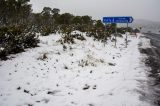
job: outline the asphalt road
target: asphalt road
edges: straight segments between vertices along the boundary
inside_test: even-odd
[[[143,33],[147,36],[146,37],[150,39],[151,44],[152,48],[148,48],[143,50],[141,50],[141,52],[147,54],[148,56],[148,57],[145,62],[148,67],[150,67],[150,71],[148,73],[148,80],[147,85],[149,93],[143,96],[149,101],[152,102],[153,106],[160,106],[160,34],[148,33]]]
[[[145,34],[147,38],[151,39],[151,43],[153,47],[154,46],[158,48],[156,49],[160,49],[160,34],[148,33],[143,33]]]

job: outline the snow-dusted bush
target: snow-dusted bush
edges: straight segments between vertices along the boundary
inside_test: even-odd
[[[105,61],[102,59],[96,58],[90,55],[89,56],[88,54],[86,59],[82,59],[78,61],[78,66],[84,67],[87,66],[91,66],[96,67],[98,63],[99,64],[100,63],[101,64],[105,64]]]
[[[85,40],[87,40],[80,34],[73,34],[71,35],[74,39],[75,38],[82,41]]]
[[[62,44],[66,43],[71,44],[75,43],[75,42],[72,36],[66,35],[62,37],[58,42],[60,42]]]
[[[0,28],[0,48],[4,48],[0,50],[0,59],[6,59],[5,57],[9,54],[20,53],[18,52],[23,52],[25,48],[36,47],[38,42],[39,42],[38,38],[34,32],[30,31],[31,30],[23,26],[14,26],[10,27],[4,27]]]
[[[40,29],[40,32],[43,37],[44,36],[48,36],[49,34],[56,33],[56,29],[55,28],[51,26],[46,26],[48,27],[44,26]]]

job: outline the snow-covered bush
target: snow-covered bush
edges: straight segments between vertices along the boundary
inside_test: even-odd
[[[82,41],[87,39],[83,38],[85,37],[80,34],[73,34],[71,35],[74,39],[75,38]]]
[[[71,44],[75,43],[75,42],[72,36],[66,35],[62,37],[58,42],[60,42],[62,44],[66,43]]]
[[[10,27],[1,27],[0,30],[0,48],[4,48],[0,50],[0,59],[6,59],[6,57],[8,54],[12,54],[16,53],[23,52],[25,48],[36,47],[38,42],[39,42],[38,38],[34,32],[30,31],[31,30],[23,26],[14,26]]]
[[[94,39],[99,41],[106,42],[108,37],[110,37],[110,34],[108,34],[102,31],[97,30],[93,30],[89,33],[87,33],[87,36],[90,37],[94,37]]]
[[[54,28],[55,27],[49,26],[45,27],[45,26],[41,28],[40,32],[42,36],[48,36],[48,35],[56,32]]]

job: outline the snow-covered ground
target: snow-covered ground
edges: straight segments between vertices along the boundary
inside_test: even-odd
[[[141,39],[131,36],[127,37],[130,41],[128,46],[129,47],[125,48],[125,43],[124,38],[117,38],[117,48],[114,47],[114,42],[109,41],[106,45],[100,42],[92,40],[94,39],[85,35],[86,41],[75,40],[77,44],[65,44],[65,47],[57,41],[61,38],[57,33],[56,35],[52,34],[53,35],[41,37],[40,47],[35,48],[26,50],[26,52],[20,53],[16,55],[11,56],[16,57],[6,61],[0,61],[0,106],[149,106],[149,104],[144,101],[140,99],[141,94],[138,92],[142,89],[141,82],[146,80],[145,66],[141,59],[145,58],[140,54],[138,49],[138,45]]]

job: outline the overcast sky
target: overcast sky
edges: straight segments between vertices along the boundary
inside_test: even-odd
[[[133,16],[133,18],[138,19],[143,19],[155,21],[160,21],[160,0],[30,0],[33,7],[33,11],[36,12],[41,12],[44,6],[47,6],[53,8],[59,8],[61,11],[61,13],[67,12],[71,13],[75,15],[89,15],[93,17],[95,19],[102,19],[103,16]]]

